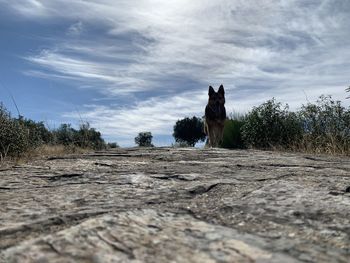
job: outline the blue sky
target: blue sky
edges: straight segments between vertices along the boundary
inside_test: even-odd
[[[217,87],[222,83],[226,91],[226,111],[245,112],[272,97],[289,104],[292,109],[296,109],[308,101],[315,101],[320,94],[329,94],[349,105],[349,100],[345,101],[345,88],[350,85],[350,0],[218,0],[214,1],[202,0],[101,0],[97,1],[69,0],[0,0],[0,99],[12,113],[17,114],[11,99],[11,93],[15,99],[21,114],[36,120],[43,120],[51,129],[65,121],[77,125],[83,120],[100,130],[107,141],[116,141],[123,146],[132,146],[134,137],[141,131],[152,131],[155,145],[169,145],[173,140],[171,136],[174,123],[179,119],[189,116],[203,116],[207,98],[208,85]]]

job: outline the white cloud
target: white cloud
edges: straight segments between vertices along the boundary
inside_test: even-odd
[[[37,16],[46,13],[47,11],[44,5],[42,4],[40,0],[14,0],[13,2],[12,0],[10,6],[17,11],[23,15],[30,16]],[[1,3],[8,4],[8,1],[4,0],[0,2]]]
[[[126,105],[114,108],[96,105],[89,105],[78,113],[66,113],[64,117],[75,118],[77,119],[82,117],[84,121],[90,122],[92,126],[98,128],[107,138],[118,138],[118,143],[123,146],[130,146],[138,133],[144,131],[150,131],[157,136],[171,136],[173,126],[177,120],[184,117],[201,116],[205,113],[203,107],[206,103],[207,97],[207,92],[188,92],[179,96],[158,98],[152,98],[146,101],[139,102],[133,105]]]
[[[201,91],[187,92],[170,97],[157,97],[142,101],[132,105],[127,105],[116,107],[112,107],[97,105],[86,105],[84,109],[78,112],[66,113],[64,117],[79,119],[83,118],[83,120],[88,122],[102,132],[106,138],[118,138],[118,143],[122,146],[129,146],[133,145],[133,140],[139,132],[146,131],[150,131],[154,135],[157,147],[164,144],[169,144],[168,140],[165,142],[159,139],[165,136],[171,137],[173,132],[173,127],[177,120],[187,117],[195,116],[200,117],[204,116],[204,111],[207,100],[207,89]],[[270,93],[260,93],[259,96],[252,94],[247,95],[244,100],[237,99],[234,88],[226,97],[226,107],[228,115],[233,112],[243,113],[247,113],[252,107],[260,104],[271,98]],[[299,93],[295,93],[294,89],[289,89],[276,91],[274,95],[277,100],[285,104],[288,103],[292,110],[298,110],[301,105],[310,102],[315,102],[319,95],[318,90],[305,90]],[[334,93],[333,89],[337,87],[319,87],[327,94],[333,93],[335,99],[342,99],[342,92]]]
[[[99,90],[103,93],[115,96],[145,92],[144,101],[135,100],[121,108],[110,106],[96,106],[85,112],[86,117],[91,119],[107,134],[120,134],[126,138],[140,129],[151,130],[156,134],[169,134],[174,121],[183,115],[200,114],[206,102],[207,84],[224,84],[228,95],[228,108],[236,107],[243,110],[272,97],[288,102],[295,108],[305,101],[305,92],[310,101],[323,93],[332,94],[339,99],[346,96],[344,89],[349,85],[350,67],[350,16],[350,2],[346,0],[278,0],[219,0],[215,1],[203,0],[121,0],[77,1],[59,0],[44,1],[34,0],[28,1],[14,0],[10,4],[14,10],[28,19],[44,20],[57,19],[70,22],[66,32],[75,33],[65,39],[60,39],[55,46],[25,58],[43,69],[30,70],[26,73],[36,76],[68,79]],[[79,21],[74,24],[70,21]]]
[[[72,19],[80,19],[92,23],[98,21],[106,26],[105,31],[115,37],[129,38],[129,42],[123,45],[134,45],[134,49],[143,51],[137,54],[130,54],[133,59],[130,63],[123,64],[123,71],[117,61],[127,54],[123,50],[109,53],[109,57],[115,59],[113,65],[102,60],[93,68],[96,58],[85,59],[79,63],[79,57],[71,53],[69,59],[65,53],[70,47],[69,43],[64,44],[57,49],[48,50],[43,54],[32,57],[32,61],[66,75],[68,69],[72,68],[70,74],[80,77],[97,78],[114,84],[120,82],[119,74],[128,80],[130,92],[136,91],[131,87],[144,81],[144,89],[149,89],[152,83],[147,82],[157,74],[167,78],[167,74],[191,77],[201,82],[220,81],[224,75],[231,81],[249,76],[253,83],[256,77],[279,78],[281,73],[265,75],[259,68],[273,65],[294,72],[297,66],[301,71],[314,63],[324,62],[334,57],[334,52],[339,53],[339,44],[343,45],[344,50],[348,50],[346,43],[350,41],[344,34],[349,22],[346,14],[340,13],[336,15],[329,14],[331,1],[312,1],[305,5],[302,1],[243,1],[239,0],[233,1],[176,1],[124,1],[105,1],[73,2],[69,1],[29,2],[20,8],[15,3],[14,7],[20,10],[27,8],[29,14],[42,16],[42,10],[46,10],[45,17],[55,17],[60,16]],[[97,55],[108,52],[109,46],[97,41],[74,43],[79,47],[81,55],[89,56],[96,51]],[[95,39],[106,40],[103,30],[91,37]],[[137,36],[146,38],[145,42],[133,43],[138,41],[136,36],[127,34],[135,31]],[[321,51],[327,53],[322,62],[318,57]],[[117,74],[105,68],[117,67]],[[81,21],[72,28],[81,27]],[[119,47],[118,43],[111,49]],[[344,57],[340,61],[346,61]],[[56,63],[56,57],[60,62]],[[143,81],[139,79],[140,74]]]
[[[79,36],[83,31],[83,23],[80,21],[79,21],[75,23],[70,26],[67,31],[67,34],[71,36]]]

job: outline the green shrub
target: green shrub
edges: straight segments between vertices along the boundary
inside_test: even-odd
[[[315,104],[309,103],[303,106],[299,113],[300,116],[303,121],[304,135],[303,146],[309,150],[313,149],[316,152],[325,152],[329,153],[342,152],[350,152],[350,108],[348,109],[344,108],[339,101],[332,100],[331,96],[320,96]]]
[[[244,124],[244,120],[239,120],[229,119],[225,121],[225,124],[223,138],[221,145],[221,147],[226,148],[239,148],[241,149],[245,147],[242,136],[241,129]]]
[[[101,138],[101,133],[90,127],[90,125],[87,121],[86,123],[81,124],[79,129],[76,134],[75,141],[76,145],[83,148],[91,148],[96,150],[100,150],[106,148],[106,145],[102,137]]]
[[[153,147],[152,140],[153,136],[152,136],[151,132],[140,132],[136,138],[135,136],[135,144],[136,144],[140,147]]]
[[[288,111],[288,105],[282,107],[282,103],[277,103],[274,98],[253,109],[247,116],[244,124],[241,129],[242,131],[242,136],[244,141],[247,146],[259,148],[267,148],[278,147],[289,148],[296,143],[298,143],[301,139],[303,131],[300,119],[297,114]]]
[[[173,129],[174,129],[173,136],[174,137],[176,142],[180,143],[184,142],[193,147],[198,141],[204,141],[206,137],[205,133],[204,132],[203,121],[199,118],[198,118],[194,116],[191,118],[187,117],[181,120],[178,120],[175,125]]]
[[[90,127],[89,123],[84,123],[80,125],[79,131],[71,127],[71,124],[61,124],[59,128],[54,131],[55,139],[56,144],[68,145],[72,145],[77,146],[83,148],[89,148],[97,150],[105,149],[106,145],[102,137],[101,138],[101,133]]]
[[[18,156],[25,152],[29,148],[28,131],[21,123],[12,118],[10,114],[2,104],[0,104],[0,158],[1,160],[7,156]]]
[[[23,118],[22,116],[15,120],[26,129],[27,129],[28,135],[28,143],[30,147],[34,148],[39,146],[43,144],[48,144],[53,143],[54,139],[53,133],[49,131],[45,126],[43,122],[36,122],[32,120]]]
[[[249,113],[241,130],[243,139],[246,145],[258,148],[268,148],[275,147],[317,153],[342,154],[350,154],[350,108],[347,109],[341,105],[341,102],[332,100],[331,96],[325,96],[321,95],[316,103],[310,103],[302,106],[301,110],[295,113],[288,111],[288,106],[282,107],[281,103],[278,103],[273,99],[255,108]]]
[[[73,128],[72,129],[71,124],[61,124],[57,129],[53,131],[53,132],[55,139],[55,144],[70,145],[75,143],[75,139],[76,135],[75,135],[77,131]]]
[[[119,148],[119,145],[115,142],[110,142],[112,143],[108,143],[107,146],[107,147],[111,149],[118,148]]]
[[[76,147],[93,149],[97,150],[104,149],[106,145],[101,135],[101,133],[90,127],[89,123],[80,124],[79,130],[72,128],[70,124],[63,124],[57,129],[53,131],[49,131],[45,126],[43,122],[36,122],[21,116],[18,118],[12,118],[10,114],[3,105],[4,104],[0,103],[0,160],[3,160],[7,156],[12,156],[17,157],[44,144],[59,145],[63,145],[67,147],[76,148]]]

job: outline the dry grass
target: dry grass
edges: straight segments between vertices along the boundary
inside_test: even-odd
[[[311,139],[305,134],[299,142],[292,144],[287,147],[277,146],[273,146],[267,150],[282,152],[288,152],[303,153],[315,155],[332,156],[350,156],[350,141],[345,141],[347,140],[340,141],[334,138],[334,136],[330,136],[326,139],[323,137],[321,137],[316,140]]]
[[[350,140],[346,138],[340,137],[335,136],[331,134],[323,135],[324,136],[313,137],[305,133],[299,140],[284,146],[278,145],[270,145],[270,147],[264,148],[250,147],[252,149],[281,152],[297,153],[314,155],[321,156],[329,156],[350,157]]]
[[[39,147],[38,147],[31,151],[27,153],[27,157],[31,158],[40,157],[62,156],[64,155],[71,154],[77,154],[86,153],[92,150],[90,149],[86,149],[75,146],[54,145],[43,145]]]
[[[21,164],[30,162],[39,159],[52,157],[63,156],[73,154],[82,154],[87,153],[92,151],[92,149],[81,148],[79,147],[74,146],[54,145],[43,145],[38,147],[27,152],[20,157],[16,158],[7,157],[3,162],[0,162],[0,166],[6,166],[12,164]]]
[[[333,135],[332,137],[331,135],[326,138],[320,138],[311,140],[311,139],[306,136],[303,137],[300,143],[300,144],[295,147],[295,150],[307,153],[316,154],[338,155],[345,156],[350,156],[350,142],[344,139],[342,140],[336,139]]]

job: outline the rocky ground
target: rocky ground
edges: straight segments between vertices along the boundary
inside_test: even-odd
[[[0,169],[0,262],[213,262],[350,262],[350,158],[318,156],[274,152],[226,150],[218,149],[134,148],[39,160],[29,164]]]

